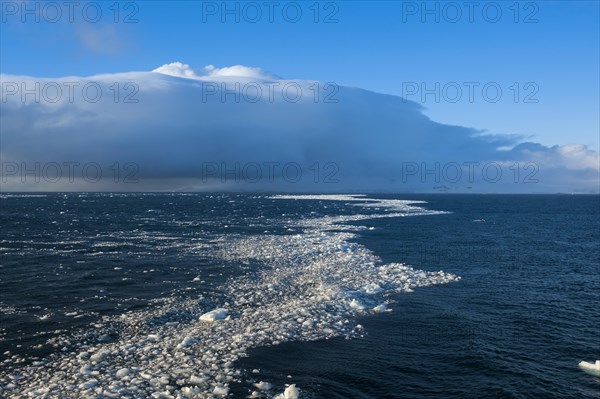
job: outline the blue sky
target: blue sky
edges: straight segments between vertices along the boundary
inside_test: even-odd
[[[484,129],[492,133],[522,134],[546,145],[574,143],[585,144],[596,150],[599,146],[599,24],[599,2],[477,2],[471,17],[463,2],[428,2],[426,7],[437,12],[421,15],[423,2],[369,2],[351,1],[294,3],[283,12],[283,7],[291,2],[280,2],[273,10],[273,24],[269,20],[268,9],[259,1],[262,16],[253,24],[254,9],[239,2],[239,23],[233,14],[223,16],[222,2],[181,2],[139,1],[133,5],[121,1],[117,24],[111,2],[100,3],[103,13],[97,24],[84,20],[81,9],[74,9],[74,24],[68,21],[66,7],[58,23],[48,23],[55,13],[42,2],[31,2],[28,7],[35,8],[37,3],[42,13],[41,22],[36,24],[33,15],[25,15],[26,23],[21,22],[23,7],[15,14],[3,3],[0,68],[2,73],[48,77],[149,70],[173,61],[181,61],[197,68],[210,64],[220,67],[238,64],[260,67],[284,77],[314,79],[359,87],[383,93],[402,95],[425,106],[430,117],[437,121]],[[412,83],[432,89],[439,83],[439,103],[431,93],[423,100],[419,93],[408,96],[406,91]],[[503,96],[496,102],[487,101],[482,92],[483,86],[490,83],[501,88]],[[468,88],[463,82],[475,82],[473,102],[468,100]],[[302,11],[299,22],[291,23],[297,3]],[[464,90],[455,103],[456,95],[453,81]],[[126,16],[132,14],[137,23],[122,23]],[[456,6],[460,7],[461,16],[456,23]],[[524,102],[527,94],[538,103]],[[445,97],[441,91],[449,82],[448,91]],[[227,6],[235,10],[236,2],[229,2]],[[496,19],[495,13],[499,8],[503,14]],[[315,24],[315,8],[320,12]],[[332,23],[323,23],[327,15]]]

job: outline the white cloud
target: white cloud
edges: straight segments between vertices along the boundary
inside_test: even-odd
[[[587,146],[579,144],[571,144],[559,146],[558,145],[550,147],[543,146],[536,143],[522,143],[516,147],[514,151],[523,154],[524,157],[534,160],[545,167],[550,168],[550,167],[557,168],[561,167],[571,170],[580,170],[584,169],[597,170],[600,168],[600,160],[598,152],[588,149]]]
[[[210,163],[229,169],[254,163],[300,164],[304,177],[299,183],[289,184],[276,177],[275,182],[265,179],[253,184],[232,185],[234,189],[282,191],[435,191],[440,185],[455,191],[510,192],[598,192],[599,169],[597,152],[581,145],[547,147],[536,143],[521,143],[519,137],[508,135],[482,135],[480,130],[437,123],[425,116],[420,105],[401,98],[343,86],[334,90],[333,102],[324,101],[330,94],[321,83],[316,97],[314,81],[274,80],[257,68],[237,67],[220,68],[208,67],[198,72],[184,63],[171,63],[150,72],[125,73],[81,78],[44,79],[18,76],[0,75],[2,82],[31,87],[35,84],[78,82],[73,103],[65,96],[55,103],[35,102],[30,94],[24,103],[20,96],[3,94],[0,155],[3,163],[96,162],[105,166],[134,162],[139,168],[138,178],[147,185],[111,186],[109,181],[85,189],[197,189],[221,186],[221,174],[207,182],[201,181],[203,164]],[[91,82],[100,84],[104,95],[99,102],[82,101],[80,88]],[[443,170],[445,165],[477,164],[474,181],[469,181],[467,169],[459,181],[452,182],[454,169]],[[503,167],[502,181],[492,182],[481,177],[485,163],[495,163]],[[263,90],[260,98],[249,102],[239,81],[252,82]],[[282,90],[287,84],[301,90],[302,95],[297,102],[284,98]],[[138,88],[132,104],[123,101],[132,91],[125,86],[132,83]],[[24,187],[17,182],[2,189],[49,189],[41,186]],[[324,166],[335,163],[334,184],[322,184],[333,170]],[[114,101],[115,83],[120,89],[119,101]],[[69,189],[75,186],[50,185],[51,189]],[[521,169],[518,177],[511,166],[518,162]],[[535,163],[534,171],[522,169],[529,163]],[[523,184],[524,177],[530,176],[535,183]],[[313,168],[318,163],[319,175]]]
[[[261,68],[236,65],[229,67],[218,68],[212,65],[205,66],[200,73],[194,70],[187,64],[179,62],[171,62],[173,63],[163,65],[153,70],[152,72],[173,76],[191,79],[217,79],[221,77],[227,77],[248,78],[258,80],[273,80],[280,79],[278,76],[265,72]]]
[[[270,80],[281,79],[281,78],[273,74],[264,71],[260,68],[243,66],[244,65],[237,65],[229,67],[217,68],[212,65],[209,65],[204,68],[205,75],[212,78],[217,77],[244,77],[262,80]]]
[[[178,77],[193,79],[199,78],[195,71],[187,64],[179,62],[174,62],[169,64],[165,64],[153,70],[152,72]]]

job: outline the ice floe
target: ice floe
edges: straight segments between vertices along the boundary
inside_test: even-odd
[[[267,391],[273,388],[273,385],[270,383],[262,381],[258,382],[260,383],[255,383],[254,386],[258,389],[262,391]]]
[[[372,219],[440,214],[444,212],[426,210],[413,201],[369,199],[363,196],[274,196],[272,200],[315,200],[344,201],[360,209],[359,213],[318,217],[314,214],[300,220],[282,219],[283,224],[299,234],[227,234],[211,243],[216,257],[225,261],[260,265],[249,272],[231,277],[218,291],[219,295],[207,294],[194,299],[162,298],[162,303],[137,311],[129,311],[118,316],[105,316],[92,328],[63,335],[54,344],[61,349],[38,363],[24,363],[22,358],[15,355],[0,363],[0,396],[6,398],[40,397],[49,398],[160,398],[195,399],[231,397],[231,384],[246,384],[255,397],[297,399],[302,396],[296,385],[275,387],[253,378],[257,373],[235,369],[235,361],[247,355],[249,349],[300,340],[307,341],[360,336],[365,330],[355,323],[355,316],[387,311],[392,296],[420,287],[456,281],[460,278],[448,273],[420,271],[401,263],[385,263],[371,251],[352,240],[365,228],[345,223]],[[102,342],[97,338],[108,334],[112,340]]]
[[[285,389],[284,393],[281,394],[276,396],[275,399],[298,399],[300,394],[299,390],[294,383]]]
[[[202,315],[198,318],[202,321],[209,322],[213,322],[213,321],[225,319],[228,313],[228,310],[223,308],[219,308],[206,313]]]

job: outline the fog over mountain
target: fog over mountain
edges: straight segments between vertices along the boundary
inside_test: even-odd
[[[515,135],[487,135],[484,130],[443,124],[429,119],[422,105],[398,97],[328,82],[285,79],[259,68],[236,66],[221,68],[210,66],[197,70],[178,62],[161,66],[151,72],[133,72],[81,77],[41,78],[1,74],[1,131],[2,191],[79,191],[134,191],[157,190],[191,191],[232,190],[331,192],[386,191],[396,192],[599,192],[599,153],[579,144],[548,147]]]

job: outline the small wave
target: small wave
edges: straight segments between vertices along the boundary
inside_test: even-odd
[[[367,205],[396,211],[369,215],[361,214],[306,218],[295,222],[300,234],[292,235],[244,235],[228,234],[213,243],[220,258],[227,261],[260,262],[263,267],[229,279],[220,289],[222,296],[181,300],[174,297],[161,299],[163,303],[142,311],[129,312],[117,317],[105,317],[91,329],[67,336],[53,344],[69,349],[49,357],[44,363],[21,366],[7,362],[5,371],[0,374],[0,385],[5,387],[3,394],[6,398],[33,396],[58,397],[165,397],[210,398],[227,396],[231,382],[244,382],[251,386],[253,380],[245,380],[241,370],[235,369],[234,362],[247,354],[249,349],[298,340],[311,341],[341,336],[352,337],[361,333],[362,327],[354,321],[355,316],[389,311],[386,305],[396,293],[411,292],[414,288],[457,281],[459,277],[446,273],[421,271],[401,263],[384,263],[376,255],[360,244],[351,241],[362,228],[343,223],[378,218],[441,214],[412,205],[413,201],[375,200],[357,196],[328,196],[327,200],[346,201],[365,201]],[[317,196],[278,196],[273,199],[313,199]],[[100,337],[114,334],[115,329],[119,331],[118,338],[105,343]]]

